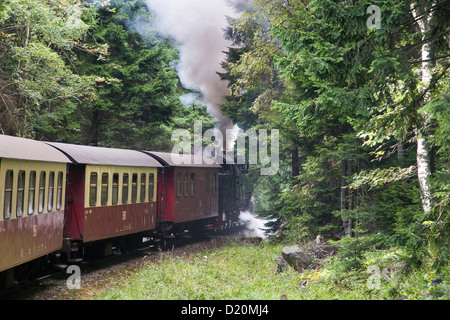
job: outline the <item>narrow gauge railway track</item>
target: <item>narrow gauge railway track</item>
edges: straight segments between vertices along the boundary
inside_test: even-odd
[[[140,268],[150,262],[155,262],[161,259],[171,257],[184,257],[207,250],[218,248],[234,239],[239,238],[242,234],[244,227],[234,227],[234,228],[218,231],[202,237],[197,237],[178,239],[171,248],[163,251],[155,248],[151,248],[143,251],[136,251],[114,255],[97,259],[85,261],[79,264],[81,272],[81,282],[80,289],[72,289],[67,286],[67,281],[72,273],[67,273],[67,269],[56,270],[35,280],[20,284],[15,287],[0,292],[0,300],[85,300],[90,298],[91,293],[105,290],[109,287],[125,277],[128,273]]]

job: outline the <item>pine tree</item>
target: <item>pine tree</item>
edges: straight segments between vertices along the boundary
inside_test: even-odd
[[[109,46],[109,54],[105,59],[100,61],[91,55],[84,53],[77,63],[77,69],[87,74],[101,74],[104,81],[97,86],[98,98],[92,103],[81,109],[83,116],[83,131],[87,133],[83,140],[87,143],[113,145],[117,147],[152,148],[168,148],[161,140],[170,139],[170,135],[167,131],[176,109],[181,106],[179,99],[182,92],[179,88],[178,76],[172,63],[177,57],[177,49],[167,41],[158,37],[156,31],[152,25],[153,16],[147,7],[145,1],[139,0],[128,1],[120,0],[113,0],[104,5],[95,7],[98,12],[98,22],[92,27],[91,44],[100,43]]]

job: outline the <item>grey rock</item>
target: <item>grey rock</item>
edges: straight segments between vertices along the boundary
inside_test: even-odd
[[[298,246],[293,246],[291,247],[284,247],[282,250],[282,256],[290,266],[292,266],[295,270],[300,271],[305,268],[306,268],[311,264],[311,260],[307,253],[302,249]]]
[[[277,273],[282,273],[280,272],[287,271],[289,269],[289,265],[288,264],[281,256],[277,256],[275,259],[277,266]]]

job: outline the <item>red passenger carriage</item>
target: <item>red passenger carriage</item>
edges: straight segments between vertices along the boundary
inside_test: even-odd
[[[0,287],[5,286],[15,280],[20,281],[27,278],[31,274],[38,273],[43,265],[47,265],[47,254],[61,249],[64,219],[65,187],[67,164],[71,161],[63,154],[42,142],[22,138],[0,135]]]
[[[138,241],[142,242],[142,236],[147,231],[154,230],[156,226],[157,198],[157,169],[163,167],[156,160],[139,151],[56,143],[49,143],[69,157],[73,163],[69,165],[69,178],[67,198],[66,223],[64,232],[65,248],[69,262],[80,261],[82,250],[91,249],[102,250],[105,255],[111,254],[112,248],[130,245],[134,246]]]
[[[211,159],[200,156],[188,155],[190,156],[158,152],[144,151],[164,165],[164,169],[159,171],[158,179],[160,182],[158,185],[159,205],[158,218],[160,225],[160,230],[167,234],[181,234],[186,230],[193,232],[202,231],[216,225],[218,213],[218,198],[219,194],[218,189],[218,174],[221,166]]]

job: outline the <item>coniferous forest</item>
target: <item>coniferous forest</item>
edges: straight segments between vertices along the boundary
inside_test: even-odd
[[[350,255],[347,268],[358,268],[362,251],[380,248],[400,247],[409,266],[418,267],[427,259],[438,272],[448,273],[450,236],[450,0],[230,0],[229,4],[240,14],[230,18],[222,36],[232,44],[225,53],[218,76],[228,83],[229,93],[219,109],[243,130],[279,129],[279,171],[273,175],[262,176],[258,166],[251,164],[249,172],[254,185],[254,212],[271,220],[269,225],[281,239],[300,242],[315,239],[317,235],[341,242],[344,254]],[[193,130],[194,121],[202,120],[204,129],[214,127],[215,120],[201,103],[184,105],[179,98],[191,92],[181,84],[176,66],[179,55],[177,43],[159,35],[152,22],[156,17],[144,0],[83,1],[79,0],[0,0],[0,130],[5,134],[45,140],[162,151],[170,151],[173,145],[171,135],[174,129]]]

